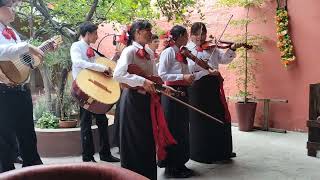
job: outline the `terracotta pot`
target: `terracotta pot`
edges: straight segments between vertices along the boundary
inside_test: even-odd
[[[62,128],[75,128],[77,125],[77,120],[75,119],[70,119],[66,120],[59,120],[59,127]]]
[[[242,102],[238,102],[234,105],[236,105],[236,109],[238,120],[239,126],[239,130],[241,131],[245,131],[247,132],[252,130],[254,126],[254,120],[256,109],[257,103],[255,102],[248,102],[246,103]]]

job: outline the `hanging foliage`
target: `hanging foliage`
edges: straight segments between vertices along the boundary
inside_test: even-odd
[[[289,20],[287,8],[287,1],[284,2],[284,6],[282,6],[283,2],[281,0],[277,0],[278,5],[276,13],[277,36],[278,41],[277,42],[277,46],[279,49],[281,53],[281,61],[285,67],[286,67],[295,62],[296,58],[294,54],[293,46],[292,43],[291,38],[289,34],[288,23],[289,25]]]

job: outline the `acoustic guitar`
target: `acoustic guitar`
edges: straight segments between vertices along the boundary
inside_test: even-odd
[[[30,53],[26,53],[22,55],[21,56],[14,59],[9,59],[6,61],[0,61],[1,80],[2,79],[6,79],[12,84],[20,84],[26,81],[28,78],[32,70],[38,67],[42,62],[42,60],[38,57]],[[60,36],[54,36],[54,37],[46,41],[41,45],[38,48],[44,53],[54,50],[54,45],[58,45],[62,43],[62,37]]]
[[[87,110],[96,114],[103,114],[107,113],[118,100],[119,100],[121,92],[119,83],[112,78],[112,75],[107,77],[104,73],[86,69],[82,69],[79,73],[76,79],[73,83],[71,88],[71,92],[72,96],[76,98],[80,105],[82,107]],[[115,62],[106,58],[100,57],[96,59],[96,63],[104,65],[109,67],[113,72],[117,64]]]

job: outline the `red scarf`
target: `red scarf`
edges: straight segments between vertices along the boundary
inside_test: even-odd
[[[171,134],[168,128],[163,110],[163,109],[160,103],[160,99],[159,95],[155,94],[151,94],[151,107],[150,105],[151,116],[153,129],[153,133],[156,146],[156,149],[158,160],[163,160],[165,159],[167,154],[166,150],[166,146],[178,144],[177,143]]]
[[[166,147],[170,145],[176,144],[176,142],[170,132],[167,125],[164,114],[163,109],[160,103],[160,97],[156,94],[151,94],[150,108],[150,112],[152,124],[153,135],[156,147],[156,149],[158,160],[164,160],[166,156]],[[143,77],[147,77],[145,73],[138,65],[134,64],[130,64],[129,66],[128,64],[128,71],[129,73],[138,75]],[[160,83],[164,83],[162,82],[157,82]]]
[[[7,39],[10,40],[11,38],[15,40],[16,42],[17,38],[16,35],[12,29],[7,27],[2,31],[2,35]]]
[[[96,56],[95,55],[93,48],[89,47],[87,50],[86,54],[89,59]]]
[[[159,58],[159,54],[156,52],[154,52],[154,56],[157,60]]]
[[[137,56],[142,59],[150,60],[150,56],[143,47],[143,49],[138,48],[140,49],[136,52],[136,54]]]

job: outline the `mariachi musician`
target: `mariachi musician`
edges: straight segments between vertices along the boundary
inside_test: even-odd
[[[191,28],[190,42],[186,46],[194,56],[206,63],[206,67],[200,65],[195,60],[188,59],[189,70],[195,75],[195,81],[190,89],[190,101],[191,105],[203,110],[213,116],[223,121],[224,125],[217,123],[200,114],[190,110],[190,158],[198,162],[207,163],[227,162],[231,158],[235,157],[236,155],[233,151],[232,143],[231,124],[231,120],[223,89],[223,79],[218,70],[219,64],[229,64],[236,56],[235,50],[244,45],[235,43],[224,44],[224,46],[214,45],[210,45],[208,41],[206,41],[207,35],[207,30],[205,24],[201,22],[194,22]],[[220,48],[226,48],[226,51],[221,50]]]
[[[99,153],[100,157],[100,160],[110,162],[118,162],[121,160],[111,155],[108,134],[108,120],[105,114],[96,114],[89,111],[82,107],[80,107],[80,126],[81,132],[82,150],[83,148],[82,157],[83,162],[96,162],[93,156],[95,154],[91,128],[92,122],[92,116],[95,117],[99,132],[100,142],[100,149]],[[94,50],[90,46],[91,43],[95,43],[98,37],[97,32],[98,26],[90,22],[84,22],[80,27],[81,40],[72,44],[70,52],[71,56],[72,64],[72,71],[73,79],[75,80],[82,69],[88,69],[99,72],[109,75],[110,69],[103,65],[95,63],[96,59],[98,56]]]

